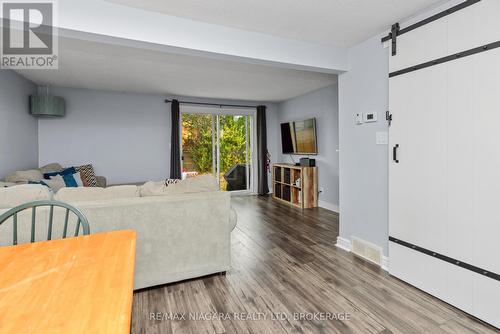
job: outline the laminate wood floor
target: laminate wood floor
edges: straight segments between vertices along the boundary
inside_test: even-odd
[[[367,333],[465,333],[500,333],[496,329],[473,318],[453,307],[389,275],[381,269],[337,248],[335,244],[338,233],[338,214],[319,208],[300,211],[265,197],[233,197],[233,206],[238,214],[238,224],[232,235],[232,269],[224,276],[218,275],[171,284],[134,293],[132,324],[132,333]],[[153,318],[152,313],[161,313]]]

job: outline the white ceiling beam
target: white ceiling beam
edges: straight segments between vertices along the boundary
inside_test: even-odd
[[[348,58],[346,49],[332,46],[315,44],[210,24],[115,4],[100,0],[65,0],[58,2],[58,25],[61,29],[61,34],[77,34],[81,32],[87,36],[99,36],[117,38],[130,44],[137,43],[139,47],[144,48],[148,44],[156,49],[162,48],[166,51],[230,60],[244,61],[252,63],[273,65],[288,68],[338,74],[348,70]]]

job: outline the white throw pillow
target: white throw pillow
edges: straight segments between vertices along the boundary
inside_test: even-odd
[[[164,196],[170,194],[175,194],[174,188],[170,185],[166,186],[165,181],[153,182],[155,181],[150,181],[143,184],[145,185],[140,186],[140,196],[142,197],[155,196]]]
[[[214,176],[210,174],[205,174],[207,175],[203,175],[191,178],[188,178],[179,183],[183,187],[186,192],[201,192],[218,191],[219,189],[217,180]]]
[[[78,187],[83,187],[84,185],[82,180],[82,176],[80,172],[76,172],[78,173],[73,174],[73,178],[75,179],[75,183],[76,182]]]
[[[48,164],[39,168],[40,172],[43,174],[57,172],[59,172],[63,170],[63,167],[58,163],[52,163]]]
[[[66,187],[66,185],[62,176],[60,175],[55,175],[57,176],[53,176],[48,180],[43,180],[43,182],[47,184],[54,192],[57,192],[62,188]]]
[[[141,185],[140,192],[142,197],[153,196],[164,196],[181,194],[217,191],[218,189],[217,179],[212,175],[208,174],[186,179],[176,183],[166,185],[165,181],[161,182],[148,182],[142,186]]]
[[[5,178],[5,181],[8,182],[16,183],[25,182],[25,183],[31,181],[33,182],[40,181],[44,179],[43,174],[39,171],[41,170],[29,170],[25,171],[17,171],[12,173]]]

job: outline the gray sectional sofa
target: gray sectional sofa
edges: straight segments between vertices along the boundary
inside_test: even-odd
[[[121,186],[105,188],[63,188],[54,195],[48,188],[40,185],[22,185],[0,189],[0,215],[10,207],[26,202],[43,199],[53,199],[69,203],[80,209],[89,220],[91,233],[96,233],[117,230],[131,229],[137,231],[137,240],[135,274],[135,290],[226,271],[230,269],[231,261],[230,245],[231,233],[236,224],[236,215],[230,205],[231,200],[229,192],[209,191],[188,193],[158,192],[145,191],[141,193],[141,188],[136,186]],[[46,213],[37,214],[37,237],[43,240],[47,229]],[[11,244],[11,224],[0,225],[0,246]],[[28,240],[29,228],[22,229],[22,219],[29,226],[29,215],[20,218],[20,240]],[[55,213],[55,222],[64,220],[63,211]],[[55,228],[63,228],[55,223]]]

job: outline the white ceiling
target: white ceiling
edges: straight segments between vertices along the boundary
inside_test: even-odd
[[[21,70],[17,72],[39,85],[46,84],[57,86],[154,94],[164,94],[257,101],[282,101],[336,83],[337,75],[295,70],[191,56],[100,43],[92,41],[85,41],[61,37],[59,41],[59,70]]]
[[[347,47],[352,46],[388,28],[392,24],[400,20],[415,14],[427,7],[443,2],[443,0],[245,0],[105,0],[114,3],[215,24],[310,42]]]
[[[47,70],[18,71],[24,76],[39,85],[46,84],[57,86],[153,94],[194,96],[196,97],[259,101],[283,101],[335,83],[337,79],[336,75],[228,60],[173,53],[152,47],[147,43],[140,45],[115,43],[112,39],[107,41],[93,38],[80,40],[75,35],[59,36],[59,70]],[[343,46],[351,46],[386,29],[393,23],[443,1],[438,0],[237,0],[104,0],[114,3],[220,25],[315,43]]]

